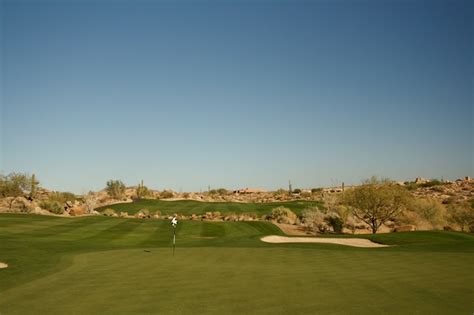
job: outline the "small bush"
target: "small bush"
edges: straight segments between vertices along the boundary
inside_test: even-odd
[[[174,197],[174,193],[173,192],[168,190],[165,190],[160,193],[160,198],[165,199],[172,198]]]
[[[328,214],[324,219],[327,224],[331,227],[335,233],[340,233],[342,232],[343,224],[343,220],[336,214]]]
[[[312,188],[311,191],[311,193],[315,194],[316,193],[322,192],[323,188]]]
[[[297,217],[295,213],[294,213],[289,209],[285,207],[281,206],[278,207],[273,209],[272,212],[272,216],[273,220],[277,221],[278,223],[295,224],[297,220]]]
[[[318,208],[309,208],[304,210],[302,214],[303,218],[303,223],[306,227],[306,228],[310,230],[314,230],[317,233],[324,233],[328,231],[329,230],[329,226],[325,220],[325,214],[321,212]]]
[[[58,214],[62,214],[64,211],[64,209],[61,203],[55,200],[44,200],[39,203],[39,206],[43,209],[50,211],[51,213]]]

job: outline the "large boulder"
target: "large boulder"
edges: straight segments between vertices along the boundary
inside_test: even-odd
[[[69,211],[69,215],[72,216],[81,216],[85,214],[85,209],[81,206],[73,206]]]

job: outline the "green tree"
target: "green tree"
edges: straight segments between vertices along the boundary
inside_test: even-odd
[[[375,178],[371,178],[362,185],[344,193],[343,201],[350,209],[355,217],[369,225],[374,235],[382,225],[386,222],[394,219],[404,210],[407,203],[410,198],[407,191],[401,187],[392,183],[385,179],[380,181]]]
[[[112,199],[121,199],[124,197],[126,188],[123,182],[119,180],[108,180],[106,184],[106,191]]]
[[[6,176],[0,175],[0,197],[4,198],[11,197],[9,201],[9,209],[11,209],[14,203],[18,197],[24,196],[25,192],[31,189],[31,183],[29,178],[27,175],[20,173],[11,173]]]

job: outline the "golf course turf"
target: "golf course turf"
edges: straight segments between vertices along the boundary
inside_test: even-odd
[[[266,235],[284,235],[277,227],[267,222],[217,222],[183,221],[178,224],[176,253],[172,255],[171,242],[172,231],[169,221],[95,217],[66,218],[28,215],[1,214],[0,219],[0,261],[8,264],[8,268],[0,270],[0,314],[165,314],[169,313],[186,314],[394,314],[472,314],[474,307],[474,234],[436,231],[350,236],[367,238],[379,243],[394,245],[386,248],[359,248],[329,244],[268,244],[259,240]]]
[[[188,200],[171,201],[151,199],[143,199],[129,203],[121,203],[102,207],[97,209],[99,212],[109,208],[113,209],[117,212],[127,212],[130,214],[134,214],[143,209],[147,209],[152,213],[159,211],[165,215],[172,215],[176,213],[183,215],[201,214],[218,211],[222,213],[232,213],[236,214],[251,213],[259,215],[269,215],[274,208],[281,206],[288,208],[298,215],[305,209],[312,206],[323,207],[322,202],[316,201],[291,201],[283,202],[261,203],[216,202],[207,202]]]

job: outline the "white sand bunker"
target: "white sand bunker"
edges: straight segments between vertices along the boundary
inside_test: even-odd
[[[9,266],[5,263],[0,262],[0,269],[6,268]]]
[[[260,239],[264,242],[271,243],[326,243],[342,245],[357,247],[372,248],[389,247],[386,245],[375,243],[367,239],[357,238],[326,238],[304,237],[289,237],[272,235],[270,236],[266,236]]]

